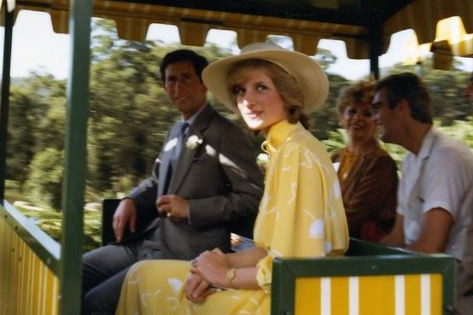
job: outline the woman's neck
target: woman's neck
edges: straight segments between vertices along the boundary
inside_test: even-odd
[[[365,140],[355,140],[349,141],[348,145],[347,146],[348,151],[351,152],[355,153],[364,152],[374,147],[378,147],[378,143],[376,139],[372,138]]]

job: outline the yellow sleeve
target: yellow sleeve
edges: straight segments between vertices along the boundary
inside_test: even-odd
[[[273,196],[277,211],[277,218],[275,222],[274,233],[270,247],[273,256],[298,257],[316,257],[325,256],[324,211],[327,207],[327,195],[328,187],[320,166],[320,162],[315,154],[306,148],[296,144],[291,144],[283,148],[275,162],[277,166],[273,181],[275,192]]]
[[[257,265],[257,276],[256,276],[258,284],[262,289],[265,293],[269,294],[271,293],[272,273],[272,265],[273,257],[269,255],[259,261]]]
[[[340,194],[335,172],[331,169],[332,165],[320,160],[316,152],[296,143],[292,143],[282,147],[273,160],[271,169],[270,178],[267,182],[266,196],[267,202],[264,211],[264,215],[271,219],[266,219],[273,228],[271,235],[265,242],[268,250],[268,255],[258,263],[257,281],[264,290],[270,290],[272,267],[272,261],[274,257],[322,257],[335,254],[343,254],[348,246],[348,232],[342,198]]]

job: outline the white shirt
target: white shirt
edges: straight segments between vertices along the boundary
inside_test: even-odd
[[[440,207],[449,212],[455,221],[450,233],[445,252],[462,261],[473,270],[473,153],[466,145],[440,133],[432,127],[424,139],[418,156],[411,153],[407,154],[402,165],[402,176],[400,182],[398,194],[398,213],[404,216],[404,231],[406,244],[410,244],[418,239],[423,219],[425,213],[434,208]]]

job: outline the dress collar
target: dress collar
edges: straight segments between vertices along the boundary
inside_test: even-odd
[[[290,124],[287,120],[283,120],[271,126],[267,135],[266,140],[262,143],[261,147],[264,152],[270,154],[274,153],[283,143],[287,141],[288,137],[293,133],[293,131],[299,128],[303,128],[299,122],[295,124]]]

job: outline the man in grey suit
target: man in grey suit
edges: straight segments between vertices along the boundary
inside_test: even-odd
[[[243,130],[217,112],[207,101],[207,89],[201,79],[201,73],[207,64],[207,59],[190,50],[181,49],[168,53],[162,61],[160,69],[165,91],[171,102],[182,113],[182,120],[174,125],[169,132],[161,152],[156,161],[151,177],[145,180],[121,201],[114,214],[113,227],[117,243],[104,246],[83,255],[83,314],[113,314],[119,297],[121,285],[129,266],[142,259],[192,259],[203,251],[217,247],[226,252],[231,251],[230,236],[230,225],[246,217],[256,216],[263,189],[263,176],[256,162],[256,155],[247,136]],[[133,237],[123,240],[125,229],[131,230]],[[137,229],[138,222],[150,222],[142,229]]]

